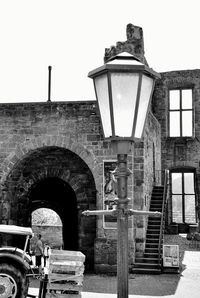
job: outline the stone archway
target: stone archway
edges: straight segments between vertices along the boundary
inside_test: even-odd
[[[31,189],[29,195],[30,201],[31,199],[32,210],[36,209],[40,206],[47,207],[55,211],[59,216],[62,222],[63,230],[62,232],[63,236],[63,248],[67,250],[79,250],[78,239],[78,214],[76,194],[68,183],[61,179],[53,177],[54,178],[46,178],[40,181],[35,185]]]
[[[62,219],[63,225],[64,249],[79,250],[86,254],[86,268],[92,269],[94,262],[94,240],[96,236],[96,220],[94,217],[86,218],[82,216],[82,211],[88,209],[96,208],[96,188],[93,175],[87,164],[76,154],[70,150],[54,146],[47,146],[35,149],[27,154],[19,161],[15,164],[6,179],[4,185],[4,189],[3,202],[7,209],[2,215],[2,219],[6,222],[23,226],[30,226],[31,222],[31,212],[35,209],[41,207],[48,207],[56,211]]]

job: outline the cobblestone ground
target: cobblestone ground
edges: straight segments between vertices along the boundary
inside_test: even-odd
[[[173,295],[176,291],[178,283],[180,278],[180,274],[173,274],[151,275],[141,275],[130,275],[129,282],[129,295],[158,296]],[[83,291],[87,292],[108,293],[116,293],[117,285],[116,276],[90,275],[85,275],[84,280],[84,284]]]
[[[164,274],[160,275],[129,275],[129,295],[160,296],[173,295],[175,292],[179,281],[180,275],[172,274]],[[113,294],[117,292],[117,280],[116,276],[99,275],[91,274],[86,274],[84,277],[83,292],[104,293]],[[35,279],[31,279],[30,287],[39,288],[39,281]]]

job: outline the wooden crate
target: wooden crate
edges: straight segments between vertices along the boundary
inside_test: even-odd
[[[49,298],[59,298],[57,297],[64,298],[80,298],[83,284],[84,265],[85,257],[81,252],[74,251],[58,250],[52,250],[49,261],[49,270],[48,279],[47,292],[46,297]]]

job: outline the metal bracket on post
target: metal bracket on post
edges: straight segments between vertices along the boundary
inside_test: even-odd
[[[161,217],[162,213],[157,211],[153,211],[137,210],[130,209],[126,211],[128,216],[138,215],[147,216],[157,217]]]
[[[108,215],[117,216],[118,212],[118,210],[114,209],[110,210],[86,210],[81,213],[86,216],[93,216],[91,215],[99,216]]]

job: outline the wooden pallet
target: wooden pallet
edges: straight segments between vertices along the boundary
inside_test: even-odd
[[[52,250],[51,255],[49,261],[49,271],[48,278],[47,291],[46,298],[81,298],[81,293],[83,285],[83,281],[84,267],[85,256],[80,252],[75,251],[57,250]]]

